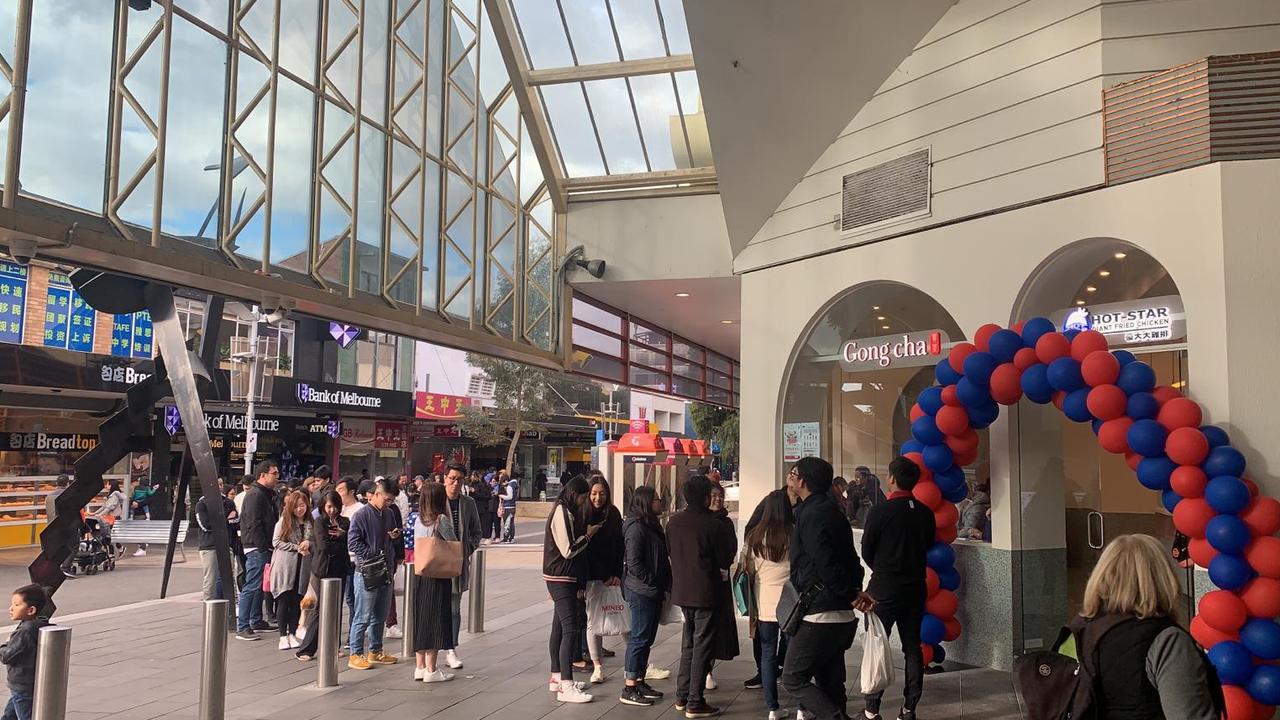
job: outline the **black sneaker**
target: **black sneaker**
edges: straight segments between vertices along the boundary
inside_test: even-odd
[[[625,686],[621,694],[619,700],[622,704],[637,706],[651,706],[654,704],[653,700],[646,698],[638,686]]]
[[[704,700],[696,703],[689,703],[684,710],[685,717],[691,719],[712,717],[720,714],[720,709],[709,705]]]
[[[663,693],[654,689],[650,686],[645,681],[641,680],[635,685],[646,699],[653,700],[660,700],[664,697]]]
[[[761,689],[763,686],[761,675],[757,674],[744,682],[744,688],[753,690],[756,689]]]
[[[681,698],[677,697],[674,706],[677,711],[683,711],[686,707],[688,702],[686,698]]]
[[[611,658],[616,656],[616,652],[607,648],[603,648],[602,653],[603,657]]]
[[[278,629],[279,626],[266,621],[261,621],[251,627],[254,631],[270,631]]]
[[[256,641],[260,639],[253,630],[241,630],[236,633],[236,639],[247,641]]]
[[[904,708],[900,712],[897,720],[916,720],[916,715],[913,710],[908,710]]]

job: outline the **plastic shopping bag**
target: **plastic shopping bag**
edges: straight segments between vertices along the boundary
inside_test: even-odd
[[[885,629],[879,618],[873,612],[864,613],[865,631],[860,681],[861,691],[864,695],[882,691],[893,683],[894,669],[891,660],[889,639]]]
[[[619,586],[611,586],[599,581],[592,581],[587,584],[585,600],[587,604],[588,618],[588,631],[592,634],[604,636],[619,636],[629,632],[629,617],[628,608]]]
[[[683,622],[684,618],[680,607],[673,604],[670,599],[669,593],[665,598],[659,622],[660,625],[678,624]]]

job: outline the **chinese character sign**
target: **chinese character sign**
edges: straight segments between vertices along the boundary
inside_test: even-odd
[[[391,423],[377,422],[374,441],[375,448],[382,449],[407,449],[409,436],[408,425],[401,423]]]
[[[415,414],[416,418],[446,420],[454,420],[462,417],[462,409],[471,404],[471,399],[466,397],[423,392],[416,393]]]
[[[149,313],[144,311],[131,314],[115,315],[113,320],[111,351],[112,356],[148,359],[153,358],[153,327]]]
[[[47,290],[44,323],[43,345],[48,347],[67,348],[69,339],[69,327],[71,292],[70,288],[61,288],[50,284]]]
[[[17,264],[0,262],[0,315],[0,342],[18,344],[22,342],[25,311],[25,304],[28,274],[28,268]]]
[[[153,325],[148,311],[141,311],[134,314],[133,333],[132,356],[136,358],[151,359],[153,355]]]

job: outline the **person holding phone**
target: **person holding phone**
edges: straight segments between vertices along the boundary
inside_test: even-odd
[[[320,580],[327,578],[337,578],[345,581],[352,574],[352,566],[347,547],[347,536],[350,526],[350,520],[342,515],[343,502],[341,497],[336,491],[330,490],[322,496],[319,516],[314,524],[310,589],[318,598],[320,590]],[[318,649],[319,635],[318,612],[311,612],[301,646],[296,654],[299,660],[306,662],[314,658]]]
[[[601,529],[601,524],[588,524],[589,485],[585,477],[577,476],[564,485],[548,518],[544,537],[543,576],[554,605],[554,612],[549,643],[551,672],[548,689],[556,693],[558,702],[573,703],[588,703],[594,698],[584,691],[584,684],[573,681],[574,658],[579,652],[581,625],[579,610],[582,604],[584,580],[587,570],[584,554],[591,539]]]

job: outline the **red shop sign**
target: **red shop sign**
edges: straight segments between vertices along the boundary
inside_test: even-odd
[[[390,423],[378,422],[375,429],[374,446],[378,449],[407,449],[409,444],[409,437],[408,426],[403,423]]]

